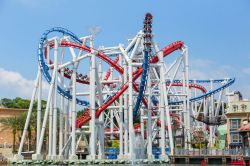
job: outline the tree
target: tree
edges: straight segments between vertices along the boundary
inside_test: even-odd
[[[13,106],[13,104],[12,100],[7,98],[3,98],[2,100],[1,98],[1,105],[5,107],[9,108]]]
[[[4,119],[0,119],[0,123],[5,127],[2,130],[2,131],[7,129],[11,129],[12,130],[13,140],[12,147],[13,149],[12,150],[14,154],[16,151],[15,144],[16,146],[16,134],[20,125],[20,122],[18,117],[14,116],[15,117],[11,117]]]
[[[4,98],[0,100],[2,101],[0,101],[2,106],[9,108],[25,109],[28,109],[30,105],[30,100],[26,99],[23,99],[19,97],[14,98],[16,99],[12,99]],[[46,106],[46,101],[42,100],[42,108],[43,110]],[[35,101],[33,106],[33,110],[36,110],[37,108],[37,101]]]

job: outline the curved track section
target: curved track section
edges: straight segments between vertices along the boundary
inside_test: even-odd
[[[192,102],[200,100],[208,97],[214,94],[219,92],[224,89],[230,86],[235,82],[235,78],[231,79],[228,79],[226,83],[220,87],[217,88],[211,91],[208,91],[208,92],[197,97],[191,98],[190,101]],[[175,102],[170,102],[169,104],[173,105],[177,105],[183,103],[183,101],[177,101]],[[221,82],[223,82],[222,80]]]
[[[56,32],[61,33],[61,34],[70,36],[73,41],[81,43],[81,40],[74,34],[68,30],[63,28],[57,27],[51,29],[46,31],[42,36],[40,39],[38,50],[38,58],[40,66],[42,70],[42,72],[44,76],[49,83],[51,82],[51,76],[49,72],[49,68],[44,59],[44,52],[43,54],[44,43],[47,39],[48,35],[53,32]],[[72,98],[72,96],[69,91],[63,90],[59,85],[57,88],[59,94],[60,94],[66,98],[71,100]],[[85,106],[89,105],[89,102],[82,100],[76,99],[77,104],[79,104]]]

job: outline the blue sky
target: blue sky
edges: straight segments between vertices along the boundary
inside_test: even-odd
[[[80,36],[87,35],[90,27],[99,26],[101,30],[96,39],[96,46],[102,45],[111,46],[127,42],[127,38],[134,36],[142,26],[143,19],[145,12],[151,12],[154,17],[153,30],[155,35],[155,39],[161,48],[172,42],[179,40],[184,41],[189,48],[190,66],[190,78],[209,78],[236,77],[236,84],[230,89],[235,90],[241,90],[245,98],[250,98],[250,9],[250,0],[209,0],[205,1],[191,0],[177,0],[173,1],[163,0],[154,1],[132,0],[123,1],[113,0],[80,0],[0,0],[0,68],[0,98],[5,97],[14,97],[16,96],[27,97],[31,96],[32,86],[36,75],[37,67],[37,57],[36,55],[38,42],[41,35],[45,30],[55,26],[65,27]]]

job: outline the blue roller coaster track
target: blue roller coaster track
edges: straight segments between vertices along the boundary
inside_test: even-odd
[[[82,41],[74,34],[68,30],[60,27],[56,27],[51,29],[50,29],[44,32],[41,38],[40,39],[38,50],[38,58],[41,69],[44,76],[49,83],[51,83],[51,76],[49,72],[49,68],[45,62],[44,56],[43,53],[44,43],[47,39],[48,35],[53,32],[57,32],[63,34],[63,35],[67,35],[71,37],[73,41],[80,43],[82,43]],[[70,100],[72,99],[72,96],[69,91],[65,90],[59,86],[57,86],[57,90],[59,94],[60,94],[66,98]],[[81,100],[77,98],[76,100],[77,104],[85,106],[88,106],[89,104],[89,102],[82,100]]]
[[[144,24],[144,60],[142,65],[143,73],[142,71],[141,81],[139,86],[139,90],[135,106],[133,109],[133,115],[135,119],[138,115],[138,111],[140,107],[145,90],[146,86],[148,73],[150,60],[151,50],[151,39],[152,35],[151,34],[152,30],[151,29],[152,19],[152,15],[149,13],[147,13],[145,17]]]

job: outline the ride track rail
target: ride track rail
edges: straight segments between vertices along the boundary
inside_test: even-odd
[[[152,15],[149,13],[147,13],[145,17],[144,24],[144,37],[143,35],[144,41],[144,60],[142,66],[143,71],[142,72],[141,81],[139,86],[139,90],[137,98],[135,105],[133,109],[133,113],[134,119],[138,116],[138,111],[140,107],[142,99],[144,95],[146,87],[147,79],[148,73],[147,75],[149,68],[149,62],[151,54],[152,30]]]
[[[59,46],[67,47],[71,47],[80,49],[90,53],[95,51],[97,56],[109,64],[117,71],[122,75],[124,71],[123,68],[119,65],[117,63],[118,60],[113,60],[101,52],[87,46],[83,45],[81,40],[75,35],[71,32],[63,28],[57,27],[46,31],[42,36],[39,43],[38,52],[38,58],[39,62],[42,72],[46,79],[50,84],[51,80],[51,77],[49,72],[49,68],[44,59],[44,43],[47,39],[48,34],[54,32],[58,32],[71,37],[73,41],[78,43],[74,43],[66,41],[62,41]],[[110,97],[110,99],[105,101],[105,103],[96,110],[96,118],[98,118],[102,112],[126,91],[128,87],[128,82],[126,82],[114,95]],[[163,56],[165,57],[177,50],[182,48],[185,44],[181,41],[177,41],[172,43],[161,50],[163,52]],[[199,100],[218,92],[223,89],[229,86],[233,83],[235,79],[228,79],[229,81],[221,87],[218,88],[212,91],[210,91],[202,95],[189,100],[194,101]],[[79,128],[85,123],[91,119],[89,108],[76,120],[76,127]],[[57,88],[59,94],[63,95],[67,99],[71,100],[72,98],[69,91],[63,90],[59,85]],[[133,74],[133,82],[138,79],[143,72],[142,67],[139,67]],[[79,105],[87,106],[90,104],[86,101],[84,101],[77,98],[76,101]],[[159,60],[157,56],[153,56],[149,61],[151,63],[157,63]],[[196,83],[200,83],[202,82],[206,83],[211,80],[196,80]],[[142,101],[146,107],[147,103],[146,100],[143,96]],[[64,77],[71,78],[70,74],[64,73]],[[133,83],[133,88],[138,92],[137,86]],[[178,101],[177,102],[173,102],[170,104],[179,104],[183,101]],[[200,89],[200,85],[194,85],[193,87]],[[181,83],[175,82],[177,86],[181,86]],[[226,81],[221,79],[222,80],[216,80],[219,82]],[[53,43],[49,45],[53,48]],[[86,81],[81,83],[87,83]]]

